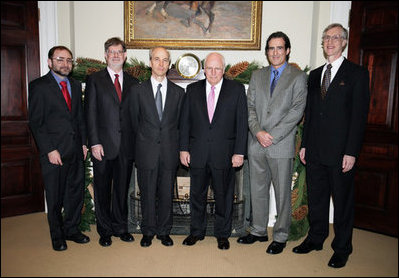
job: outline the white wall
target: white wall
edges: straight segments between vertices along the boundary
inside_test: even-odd
[[[294,62],[303,68],[307,65],[314,68],[324,62],[320,45],[321,29],[328,25],[330,20],[330,1],[321,2],[317,1],[264,1],[263,6],[261,36],[261,49],[253,51],[233,50],[220,51],[225,57],[227,63],[232,65],[242,61],[258,61],[263,67],[267,65],[264,49],[267,38],[270,34],[276,31],[282,31],[287,34],[291,41],[292,51],[289,62]],[[86,57],[104,60],[103,49],[104,42],[110,37],[117,36],[124,39],[124,12],[123,1],[59,1],[58,6],[58,43],[70,47],[76,57]],[[179,56],[188,52],[196,54],[201,60],[212,50],[189,50],[171,50],[172,62],[174,64]],[[148,49],[128,49],[128,58],[133,57],[148,64]]]

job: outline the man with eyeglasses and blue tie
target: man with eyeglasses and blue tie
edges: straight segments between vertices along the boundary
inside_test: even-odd
[[[298,124],[302,118],[306,100],[306,74],[295,67],[288,64],[289,56],[291,52],[291,45],[288,36],[282,32],[275,32],[268,37],[266,44],[266,53],[270,66],[261,69],[254,72],[251,77],[247,96],[248,102],[248,119],[249,125],[248,152],[251,202],[252,210],[252,220],[249,234],[239,238],[237,242],[243,244],[252,244],[257,241],[262,242],[268,241],[269,203],[271,182],[275,193],[277,217],[273,229],[273,240],[266,250],[268,254],[279,254],[285,248],[289,233],[291,221],[291,186],[293,170],[293,160],[295,153],[295,136]]]
[[[104,247],[110,246],[112,242],[111,236],[119,237],[122,241],[131,242],[135,239],[128,231],[128,191],[133,167],[134,153],[134,136],[128,120],[128,93],[131,86],[138,84],[138,80],[122,70],[127,57],[125,42],[116,37],[107,40],[104,45],[104,54],[107,65],[105,69],[90,75],[86,78],[85,101],[85,108],[88,142],[91,149],[94,175],[94,197],[97,231],[100,235],[99,244]]]
[[[354,218],[354,187],[355,163],[360,151],[367,120],[370,97],[369,86],[369,75],[368,70],[345,59],[342,55],[348,41],[348,31],[340,24],[332,23],[323,30],[322,43],[325,56],[327,60],[326,64],[310,72],[308,86],[308,95],[300,154],[300,159],[306,166],[306,171],[310,228],[306,239],[298,246],[293,249],[294,253],[303,254],[322,249],[323,244],[329,233],[329,215],[330,197],[331,195],[334,207],[334,220],[333,224],[335,235],[331,245],[334,251],[333,255],[327,265],[334,268],[340,268],[345,266],[349,256],[352,252],[352,234]]]
[[[86,243],[91,240],[79,230],[84,196],[84,166],[83,162],[87,155],[86,138],[86,129],[83,112],[82,101],[82,87],[80,83],[69,76],[73,67],[72,53],[66,46],[54,46],[48,53],[48,65],[51,70],[48,74],[33,81],[29,85],[29,124],[39,150],[41,167],[46,194],[47,214],[53,250],[62,251],[67,249],[66,239],[81,244]]]

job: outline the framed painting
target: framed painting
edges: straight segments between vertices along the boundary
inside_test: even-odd
[[[161,45],[171,49],[216,49],[249,50],[259,50],[261,43],[261,29],[262,1],[124,1],[124,40],[128,48],[149,48]]]

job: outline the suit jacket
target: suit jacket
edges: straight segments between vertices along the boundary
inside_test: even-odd
[[[190,152],[190,167],[199,168],[204,168],[207,162],[210,162],[213,167],[220,169],[226,169],[232,167],[232,155],[237,154],[246,155],[248,126],[247,115],[248,117],[245,90],[243,85],[235,81],[224,79],[222,85],[219,97],[211,124],[209,121],[207,110],[206,91],[206,79],[188,85],[187,88],[181,117],[180,138],[180,150]]]
[[[136,135],[135,158],[135,162],[138,169],[153,169],[157,167],[160,158],[161,168],[173,170],[177,168],[179,161],[179,139],[178,135],[179,131],[179,121],[184,93],[184,89],[180,87],[168,80],[167,83],[167,93],[161,122],[159,119],[150,78],[149,80],[131,88],[129,107],[130,117],[133,129]]]
[[[86,130],[82,105],[82,88],[80,82],[69,77],[71,88],[71,112],[69,110],[64,97],[57,82],[50,72],[47,74],[29,83],[29,125],[34,136],[41,155],[45,155],[54,150],[58,150],[63,160],[73,157],[77,154],[79,159],[83,159],[83,154],[82,147],[86,141]]]
[[[306,97],[307,93],[306,82],[307,78],[305,73],[288,64],[280,76],[271,98],[270,95],[270,84],[271,66],[255,71],[252,75],[249,85],[247,97],[248,101],[248,118],[250,133],[249,131],[248,148],[250,153],[257,153],[261,151],[265,151],[268,157],[277,158],[292,158],[295,154],[295,136],[298,123],[302,118],[306,103]],[[272,145],[267,148],[263,148],[257,141],[256,135],[260,130],[264,130],[273,136]]]
[[[88,142],[90,147],[99,144],[103,146],[105,159],[113,159],[119,155],[121,149],[128,158],[134,159],[134,137],[128,121],[128,109],[127,105],[129,96],[129,88],[133,85],[138,84],[138,80],[130,75],[125,71],[123,75],[122,101],[120,102],[117,95],[115,87],[109,74],[106,68],[90,75],[86,78],[85,101],[85,107],[86,121],[88,133]]]
[[[323,66],[311,71],[308,83],[308,95],[302,142],[301,146],[307,149],[305,155],[307,161],[316,161],[328,165],[334,165],[342,163],[343,154],[345,154],[357,157],[360,151],[367,119],[370,98],[369,85],[369,79],[368,70],[345,59],[337,72],[328,89],[327,94],[324,100],[321,99],[321,77]]]

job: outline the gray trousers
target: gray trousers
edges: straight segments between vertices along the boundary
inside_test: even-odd
[[[248,157],[249,163],[251,197],[252,213],[252,224],[250,227],[250,233],[257,236],[266,236],[269,219],[269,198],[270,186],[272,182],[275,191],[277,218],[273,230],[273,240],[282,243],[286,242],[288,237],[291,220],[291,189],[293,162],[293,158],[272,158],[268,157],[263,153],[249,153]]]

